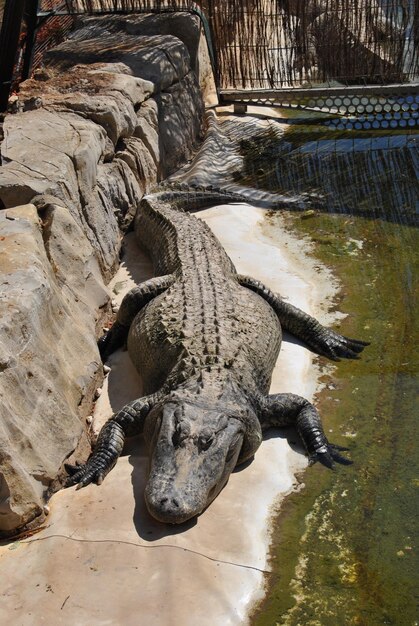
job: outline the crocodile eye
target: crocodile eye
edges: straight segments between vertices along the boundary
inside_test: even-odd
[[[172,436],[172,442],[175,447],[181,446],[184,441],[189,437],[190,433],[190,426],[186,423],[181,421],[176,424],[174,432]]]
[[[208,449],[214,441],[214,437],[213,433],[203,433],[198,436],[197,443],[198,448],[200,451],[204,451]]]

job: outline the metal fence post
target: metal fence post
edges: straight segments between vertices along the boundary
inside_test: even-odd
[[[6,110],[13,76],[13,72],[18,46],[22,20],[25,4],[25,0],[6,0],[0,37],[0,111]]]
[[[38,23],[38,12],[39,0],[30,0],[32,1],[26,2],[25,17],[27,28],[26,44],[25,48],[22,71],[22,77],[25,81],[30,75],[37,29]]]

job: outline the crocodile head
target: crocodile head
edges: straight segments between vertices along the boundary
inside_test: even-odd
[[[202,512],[218,494],[226,484],[231,473],[237,464],[251,457],[260,444],[262,438],[259,422],[255,414],[250,410],[222,411],[219,406],[212,408],[205,403],[203,398],[201,402],[189,399],[170,398],[150,412],[145,425],[145,436],[150,446],[151,465],[149,478],[145,491],[145,498],[150,514],[160,521],[175,524],[182,523]]]

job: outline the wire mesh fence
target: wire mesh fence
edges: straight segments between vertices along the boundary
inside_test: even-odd
[[[221,88],[278,88],[327,82],[381,84],[397,83],[412,80],[418,76],[419,10],[416,0],[241,0],[207,0],[197,3],[186,0],[69,0],[68,5],[73,12],[100,12],[184,10],[202,9],[210,24],[214,48],[216,52],[218,72],[217,81]]]
[[[198,14],[207,25],[215,58],[216,82],[220,91],[231,89],[282,89],[368,85],[412,84],[419,79],[419,8],[417,0],[240,0],[203,0],[199,3],[188,0],[59,0],[39,0],[25,5],[38,5],[37,20],[33,41],[23,18],[14,74],[15,83],[24,78],[23,58],[30,56],[33,68],[41,62],[44,51],[67,36],[77,15],[94,14],[187,11]],[[6,6],[14,0],[6,0]]]
[[[42,60],[43,53],[48,49],[64,40],[74,24],[74,17],[70,12],[68,4],[60,0],[40,0],[39,2],[26,0],[6,0],[3,4],[0,37],[0,110],[4,110],[10,93],[17,89],[20,82],[29,76],[31,69],[39,65]]]
[[[40,65],[44,52],[55,45],[62,42],[68,35],[74,26],[75,22],[75,16],[71,15],[69,3],[58,0],[41,0],[39,3],[39,12],[52,13],[43,19],[41,19],[34,44],[32,65],[36,67]],[[54,11],[61,12],[65,14],[58,15],[54,15]],[[67,16],[64,12],[68,12]]]

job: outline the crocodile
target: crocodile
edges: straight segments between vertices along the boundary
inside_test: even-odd
[[[341,452],[348,449],[329,442],[324,432],[318,410],[305,398],[289,393],[268,395],[272,372],[280,350],[283,329],[294,335],[316,353],[334,360],[358,358],[367,343],[345,337],[323,326],[315,319],[284,300],[258,280],[238,273],[226,252],[208,226],[187,210],[244,200],[230,194],[203,192],[162,191],[143,197],[133,227],[140,245],[148,251],[153,261],[155,277],[134,287],[123,299],[114,324],[98,343],[103,360],[126,342],[130,357],[143,379],[145,395],[127,404],[107,421],[100,432],[92,454],[85,465],[68,466],[67,486],[83,487],[93,482],[99,484],[116,463],[126,438],[142,433],[150,450],[150,469],[144,497],[150,514],[159,521],[174,524],[182,523],[200,514],[222,490],[234,468],[251,458],[261,444],[263,431],[268,428],[294,425],[312,462],[318,461],[332,469],[336,463],[352,463]]]

